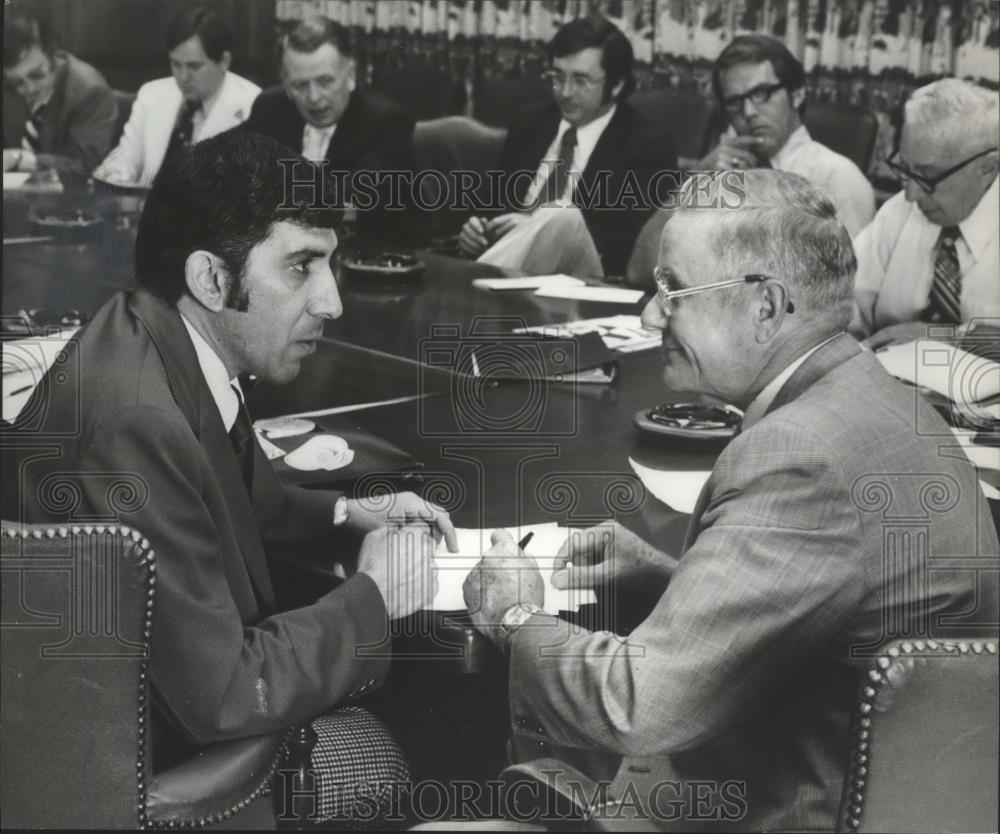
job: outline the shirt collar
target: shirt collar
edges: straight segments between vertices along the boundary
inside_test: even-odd
[[[997,236],[998,218],[998,200],[1000,200],[1000,177],[995,177],[992,183],[971,213],[958,226],[965,242],[977,261],[982,257],[987,246]]]
[[[220,414],[225,428],[228,434],[236,420],[243,395],[238,378],[230,379],[224,364],[218,355],[204,338],[182,313],[181,318],[188,332],[194,346],[201,371]],[[234,386],[239,392],[234,391]]]
[[[799,148],[812,142],[810,135],[804,124],[790,134],[784,145],[777,152],[771,159],[772,168],[779,169],[788,164],[789,159]]]
[[[809,349],[794,360],[780,373],[763,388],[745,410],[741,430],[745,431],[761,420],[783,386],[794,373],[814,352],[842,334],[838,332]]]
[[[586,162],[589,158],[600,137],[612,118],[616,110],[614,103],[607,113],[576,129],[578,158]],[[560,119],[556,140],[557,147],[565,132],[571,125],[564,119]]]

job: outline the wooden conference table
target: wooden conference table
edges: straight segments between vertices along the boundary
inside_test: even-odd
[[[621,355],[619,376],[613,384],[514,382],[492,385],[454,373],[441,348],[472,338],[487,342],[517,326],[548,324],[636,311],[628,306],[538,298],[529,291],[491,292],[471,286],[474,277],[498,274],[491,268],[423,251],[426,270],[419,281],[408,285],[340,278],[344,315],[326,326],[325,337],[294,383],[282,387],[256,386],[247,397],[253,418],[388,401],[394,402],[339,414],[336,419],[394,444],[420,461],[419,477],[404,484],[445,505],[457,526],[483,528],[556,521],[563,525],[586,526],[613,518],[661,547],[678,552],[687,519],[647,494],[629,466],[630,457],[656,469],[709,470],[719,448],[644,440],[631,424],[636,412],[672,398],[661,380],[662,361],[657,350]],[[408,623],[396,636],[397,661],[376,705],[403,743],[417,778],[492,778],[504,766],[507,735],[505,670],[485,642],[426,650],[421,624]],[[29,222],[29,211],[81,208],[104,219],[99,230],[83,238],[4,245],[3,314],[7,318],[28,309],[71,310],[89,317],[114,291],[131,285],[135,230],[142,200],[132,195],[65,194],[54,196],[4,192],[4,239],[40,234]],[[591,626],[607,625],[607,611],[599,604],[596,611],[581,609],[581,621]],[[613,618],[624,629],[642,617],[642,610],[622,610],[619,604]],[[614,610],[618,600],[601,600]]]

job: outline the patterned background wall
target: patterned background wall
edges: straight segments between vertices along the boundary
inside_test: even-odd
[[[544,64],[543,46],[565,20],[597,9],[611,19],[631,38],[639,65],[640,87],[673,86],[709,94],[709,72],[713,59],[734,36],[747,32],[766,32],[781,38],[809,71],[809,98],[866,105],[878,114],[881,128],[871,174],[886,176],[882,161],[891,149],[901,103],[913,87],[944,74],[971,78],[995,88],[1000,80],[1000,0],[387,0],[276,0],[279,27],[305,15],[321,14],[354,29],[362,71],[417,59],[443,67],[466,80],[471,103],[477,77],[537,73]]]

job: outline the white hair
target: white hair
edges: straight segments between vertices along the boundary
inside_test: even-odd
[[[915,90],[905,106],[905,125],[919,141],[930,142],[939,147],[951,149],[985,150],[990,147],[997,147],[1000,140],[1000,93],[989,90],[969,81],[953,78],[944,78]]]

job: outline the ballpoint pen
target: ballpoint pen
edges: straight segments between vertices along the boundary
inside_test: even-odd
[[[518,547],[521,551],[526,547],[531,540],[534,534],[533,530],[532,532],[527,533],[518,543]]]

